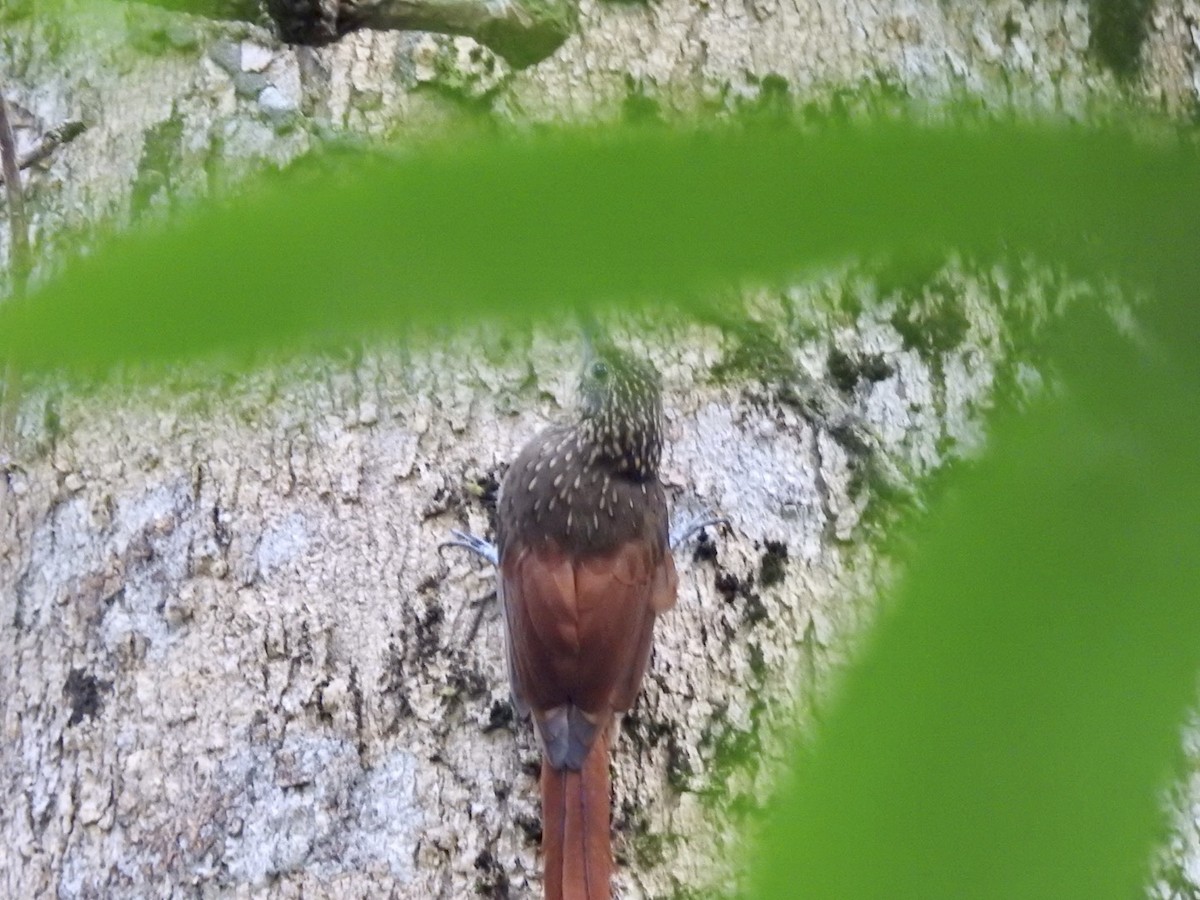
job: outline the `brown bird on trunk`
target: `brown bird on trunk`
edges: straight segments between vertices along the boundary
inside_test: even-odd
[[[505,614],[508,666],[514,699],[520,713],[531,713],[543,752],[541,777],[546,900],[599,900],[610,897],[611,855],[609,801],[609,747],[614,714],[629,709],[638,692],[649,661],[655,617],[675,604],[677,579],[670,543],[666,500],[657,476],[663,442],[660,376],[649,366],[602,345],[586,365],[581,384],[581,416],[575,424],[547,429],[526,446],[506,474],[500,489],[497,540],[499,592]]]
[[[662,449],[661,380],[654,369],[597,340],[582,375],[580,416],[575,424],[547,429],[524,448],[505,476],[500,489],[496,545],[458,530],[446,544],[470,549],[498,567],[498,593],[504,610],[507,659],[513,698],[520,714],[532,714],[543,754],[541,776],[546,900],[608,900],[612,868],[608,758],[614,715],[632,706],[649,662],[655,618],[676,603],[677,577],[671,550],[705,527],[727,521],[705,514],[669,532],[665,496],[657,477]]]

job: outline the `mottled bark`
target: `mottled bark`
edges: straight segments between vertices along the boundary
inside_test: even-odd
[[[571,0],[506,0],[497,3],[486,0],[260,0],[136,0],[168,9],[188,11],[213,18],[259,23],[272,20],[279,35],[286,43],[322,47],[360,29],[413,31],[419,30],[471,37],[517,67],[535,64],[553,53],[571,33],[577,13]]]
[[[46,132],[38,141],[34,147],[19,157],[15,157],[14,171],[22,171],[47,160],[55,150],[74,139],[86,129],[81,122],[69,121]],[[0,176],[0,184],[8,179]]]
[[[12,278],[15,292],[19,293],[23,291],[25,281],[31,268],[28,228],[22,185],[19,173],[21,168],[7,106],[2,92],[0,92],[0,170],[3,174],[7,204],[8,227],[11,241],[11,264],[13,272]]]
[[[317,4],[304,0],[268,0],[268,7],[282,37],[288,42],[318,46],[333,42],[347,34],[363,28],[378,30],[421,30],[472,37],[516,67],[528,66],[544,59],[556,50],[568,36],[576,18],[574,6],[564,0],[505,0],[501,3],[482,0],[332,0]]]
[[[537,752],[529,725],[514,720],[503,666],[498,617],[489,604],[475,640],[468,638],[493,576],[466,554],[435,550],[453,526],[486,533],[495,483],[524,441],[572,402],[577,340],[539,336],[507,357],[480,334],[447,343],[367,350],[359,360],[308,359],[285,371],[258,371],[222,388],[197,373],[177,386],[109,388],[91,396],[44,387],[27,397],[4,475],[0,546],[0,664],[5,752],[0,755],[1,831],[13,849],[2,889],[11,896],[204,894],[358,896],[463,897],[478,889],[531,897],[538,882]],[[614,818],[620,883],[628,895],[663,896],[680,887],[718,891],[737,877],[740,828],[781,772],[781,731],[812,709],[870,609],[869,599],[888,570],[869,540],[892,506],[876,490],[902,491],[981,438],[978,412],[1019,375],[992,350],[1006,330],[980,279],[950,272],[945,277],[967,300],[952,343],[935,350],[912,344],[912,330],[947,313],[938,296],[874,299],[865,283],[845,309],[827,302],[836,284],[755,299],[764,322],[739,336],[690,327],[636,342],[665,372],[669,428],[664,477],[677,510],[720,509],[733,528],[679,561],[682,576],[679,607],[662,620],[645,690],[617,738]]]
[[[87,387],[28,382],[0,457],[0,773],[1,895],[78,896],[534,896],[537,885],[536,749],[529,728],[511,718],[494,612],[485,602],[492,576],[469,558],[435,552],[451,526],[487,532],[490,489],[520,445],[571,402],[577,346],[569,335],[539,332],[505,353],[483,332],[403,347],[373,346],[352,359],[310,358],[229,379],[190,369],[170,384]],[[50,126],[75,118],[89,129],[24,176],[42,275],[97,225],[125,224],[236,184],[246,172],[286,162],[331,138],[397,134],[409,142],[459,127],[464,106],[504,129],[547,120],[677,119],[705,110],[723,118],[803,109],[813,119],[885,112],[902,103],[967,99],[984,111],[1106,117],[1137,102],[1190,116],[1200,92],[1200,7],[1192,0],[1162,0],[1150,11],[1133,75],[1092,51],[1091,5],[1079,0],[974,4],[824,0],[608,5],[584,0],[573,35],[540,64],[516,71],[471,39],[360,30],[320,49],[282,47],[264,27],[175,15],[134,4],[89,4],[52,22],[20,16],[25,3],[5,7],[0,77],[18,105],[17,149],[27,155]],[[747,294],[728,329],[654,326],[641,347],[664,370],[669,426],[666,483],[677,507],[720,509],[734,525],[697,559],[681,557],[680,606],[663,620],[645,693],[619,733],[614,772],[618,880],[626,896],[715,895],[737,883],[742,836],[781,769],[780,729],[813,715],[891,573],[875,538],[927,475],[983,442],[983,411],[1038,381],[1008,323],[1044,320],[1061,291],[1044,278],[951,266],[903,289],[854,270],[790,290]],[[1195,816],[1184,814],[1174,856],[1183,883],[1196,883]]]

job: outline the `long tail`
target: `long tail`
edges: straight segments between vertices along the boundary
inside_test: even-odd
[[[546,900],[609,900],[612,865],[609,802],[609,757],[607,727],[597,736],[581,770],[555,769],[543,758],[541,774],[542,808],[543,812],[544,894]]]

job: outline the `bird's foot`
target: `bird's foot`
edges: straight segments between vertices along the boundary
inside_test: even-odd
[[[709,512],[705,512],[684,523],[675,525],[669,532],[669,547],[674,550],[700,532],[705,528],[720,525],[730,525],[729,520],[722,516],[713,515]]]
[[[495,544],[470,533],[451,528],[453,539],[443,542],[438,545],[439,554],[445,547],[456,546],[466,549],[479,556],[494,566],[498,566],[498,550]]]

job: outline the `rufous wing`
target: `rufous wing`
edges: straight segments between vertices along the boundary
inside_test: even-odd
[[[603,727],[614,710],[627,709],[639,688],[649,657],[655,615],[674,602],[677,579],[670,553],[655,553],[642,541],[628,541],[605,554],[596,554],[572,564],[553,541],[534,547],[524,547],[501,562],[501,588],[506,618],[511,680],[516,702],[532,711],[547,750],[563,744],[568,735],[558,733],[564,727],[585,755],[597,727]]]

